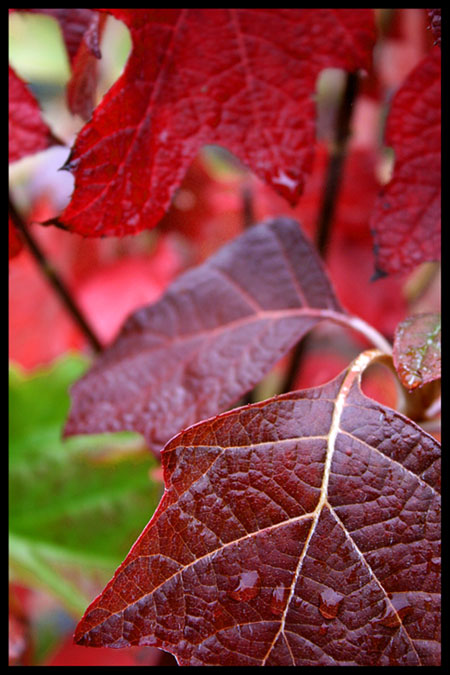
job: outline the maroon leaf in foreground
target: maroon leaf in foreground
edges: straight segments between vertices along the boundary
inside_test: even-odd
[[[176,655],[179,665],[439,665],[440,517],[439,479],[440,447],[435,440],[407,418],[365,397],[359,388],[360,375],[375,354],[365,351],[348,369],[324,386],[292,393],[229,412],[189,428],[170,441],[162,453],[166,490],[158,509],[103,593],[91,604],[76,630],[75,639],[80,644],[96,646],[156,645]]]
[[[122,76],[107,93],[78,137],[66,167],[75,175],[75,188],[71,202],[59,218],[68,228],[85,236],[125,235],[155,226],[166,211],[189,166],[204,144],[222,144],[294,204],[297,200],[312,165],[315,136],[315,110],[314,93],[318,74],[323,68],[336,67],[352,71],[369,67],[375,36],[374,12],[368,9],[122,9],[106,9],[130,29],[133,48]]]
[[[441,314],[430,314],[420,314],[412,316],[400,323],[396,330],[394,342],[393,355],[394,364],[402,383],[407,389],[411,390],[441,377]]]
[[[375,204],[371,221],[376,253],[376,266],[379,275],[409,271],[422,262],[440,260],[441,253],[441,50],[436,46],[410,75],[394,97],[387,124],[386,143],[395,149],[395,165],[392,179],[383,189]]]
[[[158,303],[140,309],[126,321],[117,339],[98,359],[91,370],[71,389],[72,406],[65,431],[67,435],[132,429],[143,434],[151,449],[158,453],[170,437],[186,426],[222,411],[253,387],[286,352],[308,331],[320,321],[327,318],[345,322],[347,316],[338,303],[318,255],[302,234],[298,223],[288,218],[281,218],[254,226],[200,266],[189,271],[177,279]]]

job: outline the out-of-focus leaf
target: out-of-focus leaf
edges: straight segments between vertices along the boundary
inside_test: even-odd
[[[30,659],[32,647],[29,620],[19,600],[16,596],[13,585],[10,585],[9,602],[9,629],[8,633],[9,637],[8,661],[8,665],[31,665]]]
[[[166,491],[155,514],[102,594],[91,604],[77,628],[75,638],[80,645],[120,647],[154,644],[176,655],[179,665],[266,666],[440,665],[440,445],[408,418],[366,397],[360,390],[360,376],[375,355],[365,351],[343,372],[327,384],[242,407],[190,427],[171,440],[161,453]]]
[[[17,230],[9,214],[8,231],[8,243],[9,259],[17,256],[22,249],[23,245]]]
[[[435,44],[441,46],[441,9],[428,9],[428,13],[430,20],[430,27],[432,31],[435,38]]]
[[[382,190],[375,203],[371,220],[376,252],[376,267],[378,275],[409,272],[422,262],[440,260],[441,254],[441,50],[435,46],[430,54],[416,67],[394,97],[387,122],[386,141],[395,150],[395,165],[392,179]]]
[[[28,584],[41,586],[52,592],[73,611],[80,612],[93,591],[98,590],[120,561],[146,520],[146,512],[153,509],[160,491],[148,476],[152,463],[140,439],[130,434],[90,437],[61,441],[62,426],[69,405],[68,386],[87,368],[84,360],[74,356],[63,359],[49,369],[26,375],[13,368],[10,374],[10,480],[9,488],[10,562],[14,578]]]
[[[17,75],[11,67],[9,67],[9,162],[13,162],[33,153],[43,150],[56,141],[41,115],[41,111],[37,102],[26,85]]]
[[[396,369],[403,384],[407,389],[412,390],[416,388],[441,377],[441,314],[419,314],[410,317],[400,323],[396,330],[393,353],[393,358]]]
[[[89,119],[96,105],[97,67],[98,60],[101,56],[99,45],[101,36],[107,16],[93,13],[92,19],[84,35],[72,65],[73,74],[67,88],[67,97],[69,108],[73,114],[78,114],[85,120]]]

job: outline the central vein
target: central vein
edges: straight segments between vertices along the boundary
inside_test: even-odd
[[[311,514],[312,520],[310,529],[302,550],[292,582],[284,611],[280,621],[280,626],[263,660],[261,666],[265,664],[280,634],[284,632],[285,622],[290,605],[308,548],[316,528],[323,507],[327,504],[328,486],[331,470],[331,465],[335,450],[337,436],[340,430],[340,423],[346,400],[350,389],[356,377],[360,375],[379,352],[375,350],[369,350],[359,355],[352,364],[344,379],[336,398],[327,443],[327,450],[319,500],[314,510]]]

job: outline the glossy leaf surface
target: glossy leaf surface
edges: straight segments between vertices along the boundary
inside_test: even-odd
[[[360,375],[373,355],[366,351],[346,370],[326,385],[292,393],[234,410],[191,427],[170,441],[162,453],[166,491],[157,511],[106,589],[90,606],[75,633],[77,643],[94,646],[156,645],[175,654],[180,665],[439,665],[439,593],[440,555],[439,444],[406,417],[367,398],[359,388]]]
[[[384,188],[375,203],[371,221],[371,226],[374,236],[376,255],[376,267],[380,275],[409,271],[422,262],[439,260],[441,252],[440,238],[441,226],[441,52],[439,47],[434,47],[432,51],[410,75],[394,97],[387,124],[386,141],[395,150],[395,165],[392,179]]]
[[[72,406],[66,428],[67,435],[128,429],[141,432],[150,446],[157,454],[170,437],[186,426],[222,411],[253,387],[272,366],[308,331],[321,320],[328,318],[344,320],[345,316],[334,294],[317,253],[303,235],[297,222],[285,217],[254,226],[201,265],[185,273],[173,283],[160,301],[139,310],[126,321],[118,338],[98,359],[87,375],[71,388]]]
[[[441,314],[419,314],[410,317],[399,324],[395,336],[393,354],[394,363],[402,383],[407,389],[411,390],[441,377]]]
[[[175,191],[200,148],[206,144],[223,145],[294,204],[303,189],[304,179],[311,169],[315,136],[315,106],[313,98],[317,76],[324,67],[338,67],[350,70],[369,67],[375,34],[373,10],[290,9],[107,9],[130,28],[133,49],[123,75],[107,93],[78,137],[66,167],[75,175],[75,188],[72,200],[59,219],[69,228],[85,236],[124,235],[155,226],[164,214]]]

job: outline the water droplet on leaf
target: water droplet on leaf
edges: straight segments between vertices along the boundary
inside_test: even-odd
[[[322,615],[325,619],[334,619],[337,615],[340,605],[344,596],[337,592],[332,589],[326,588],[320,595],[320,601],[319,610]]]
[[[272,594],[270,610],[272,614],[279,616],[283,613],[285,606],[287,598],[288,590],[282,585],[278,585],[274,590]]]
[[[250,600],[258,594],[260,589],[260,578],[257,571],[253,570],[254,571],[245,571],[240,574],[237,586],[234,590],[228,592],[228,594],[232,599],[245,602]]]
[[[413,609],[406,594],[400,593],[396,594],[393,594],[390,600],[385,600],[385,607],[382,613],[378,618],[378,622],[382,625],[391,628],[396,628],[401,625],[404,618],[413,611]]]

